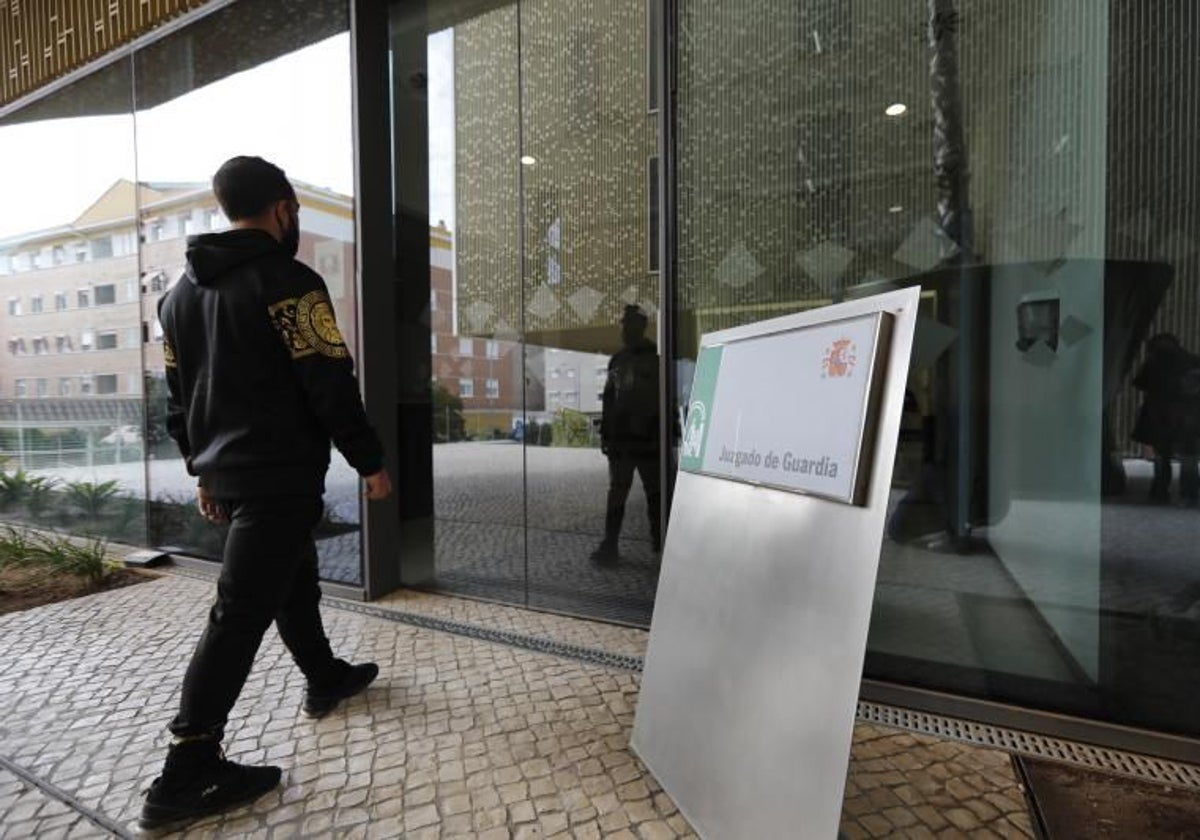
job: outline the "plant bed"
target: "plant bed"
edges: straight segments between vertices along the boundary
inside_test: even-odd
[[[128,569],[115,569],[98,581],[74,575],[59,573],[44,569],[17,566],[0,568],[0,615],[15,612],[152,580],[152,575]]]
[[[0,531],[0,615],[118,588],[153,579],[152,575],[122,568],[107,556],[104,543],[99,541],[83,543],[60,535],[34,533],[9,527]]]

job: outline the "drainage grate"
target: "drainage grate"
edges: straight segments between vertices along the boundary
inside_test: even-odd
[[[1080,766],[1175,786],[1200,789],[1200,766],[1193,765],[980,723],[874,703],[860,701],[857,714],[859,720],[1023,755],[1064,762]]]
[[[449,633],[487,642],[492,642],[540,653],[544,653],[575,660],[588,664],[638,673],[642,671],[642,658],[630,655],[618,654],[598,649],[564,643],[551,639],[484,627],[415,613],[382,608],[362,603],[328,599],[327,603],[334,608],[430,630]]]
[[[1072,741],[865,701],[860,701],[857,710],[858,720],[1019,754],[1054,760],[1170,785],[1200,789],[1200,766],[1094,746]],[[548,639],[333,598],[326,598],[322,601],[330,607],[421,628],[563,657],[589,664],[637,673],[642,672],[643,658],[563,643]],[[216,576],[176,566],[170,572],[211,581]]]
[[[638,673],[642,670],[642,658],[562,642],[551,639],[502,630],[410,612],[379,607],[374,605],[323,596],[322,603],[329,607],[424,629],[446,633],[570,659],[597,666]],[[176,566],[169,569],[171,573],[208,581],[214,580],[216,576],[200,570]]]

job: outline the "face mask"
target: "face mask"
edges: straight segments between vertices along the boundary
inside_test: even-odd
[[[298,218],[293,214],[289,214],[289,224],[283,233],[283,237],[281,241],[281,245],[290,256],[294,258],[298,251],[300,237],[300,233],[298,223]]]

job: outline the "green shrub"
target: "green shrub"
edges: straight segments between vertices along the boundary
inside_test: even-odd
[[[16,472],[0,474],[0,509],[8,510],[13,508],[25,501],[30,489],[31,478],[22,468]]]
[[[87,517],[94,519],[98,517],[115,497],[119,494],[119,484],[116,480],[97,483],[82,481],[68,483],[66,487],[68,500],[80,509]]]
[[[95,583],[104,578],[114,566],[107,556],[107,546],[103,540],[90,540],[80,545],[66,537],[50,534],[34,534],[8,526],[0,536],[0,566],[12,566],[39,567],[57,572],[86,578]]]

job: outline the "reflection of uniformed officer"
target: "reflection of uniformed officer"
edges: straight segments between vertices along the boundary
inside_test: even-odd
[[[166,427],[180,448],[189,472],[199,478],[199,506],[206,519],[230,524],[215,603],[185,675],[178,712],[169,727],[174,737],[161,775],[150,787],[139,824],[146,829],[162,828],[252,801],[280,783],[280,767],[239,765],[223,758],[220,746],[228,716],[244,684],[266,630],[273,622],[307,681],[303,712],[315,718],[329,713],[339,701],[365,689],[379,671],[373,663],[353,665],[334,657],[319,612],[320,591],[313,531],[319,520],[332,442],[366,481],[368,499],[382,499],[391,492],[381,444],[367,419],[349,355],[322,278],[295,259],[300,237],[297,196],[281,169],[260,158],[237,157],[224,164],[213,179],[214,192],[233,230],[189,238],[186,275],[159,304],[169,397]]]
[[[644,336],[649,321],[644,311],[636,305],[626,305],[621,321],[623,348],[610,359],[602,402],[601,439],[602,451],[608,456],[610,483],[608,492],[604,539],[591,558],[598,563],[614,563],[618,558],[618,539],[624,516],[625,506],[636,471],[640,476],[647,500],[653,547],[658,552],[661,542],[659,459],[659,363],[656,345]]]

